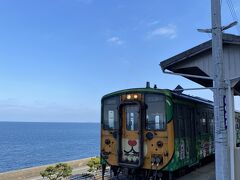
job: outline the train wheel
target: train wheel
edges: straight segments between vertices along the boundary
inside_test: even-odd
[[[175,180],[176,179],[175,176],[174,172],[169,172],[169,180]]]

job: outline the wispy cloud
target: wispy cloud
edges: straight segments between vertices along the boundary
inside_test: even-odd
[[[173,39],[177,37],[177,29],[175,25],[170,24],[168,25],[163,27],[159,27],[153,30],[149,33],[148,34],[148,38],[158,37],[159,36],[168,38]]]
[[[152,21],[148,23],[148,26],[154,26],[159,24],[160,22],[156,20],[154,21]]]
[[[106,41],[109,43],[113,44],[120,45],[124,44],[124,41],[123,41],[118,37],[115,36],[110,38]]]

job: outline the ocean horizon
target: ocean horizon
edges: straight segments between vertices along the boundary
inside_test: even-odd
[[[44,165],[60,162],[75,160],[99,155],[100,150],[100,123],[92,122],[87,123],[85,122],[0,122],[0,172],[4,172],[21,169]]]

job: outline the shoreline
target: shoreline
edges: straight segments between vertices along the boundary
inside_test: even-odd
[[[40,171],[42,171],[46,169],[46,167],[60,163],[59,161],[57,163],[45,165],[22,169],[9,171],[1,173],[0,174],[0,180],[35,180],[42,179],[42,177],[40,175]],[[62,162],[61,163],[66,163],[70,165],[73,169],[73,174],[74,176],[74,172],[81,170],[83,171],[88,170],[87,164],[88,162],[92,157],[88,157],[90,158],[87,158],[76,160]]]

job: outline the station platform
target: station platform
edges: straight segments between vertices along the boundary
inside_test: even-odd
[[[208,164],[204,166],[203,166],[200,168],[198,168],[188,174],[186,174],[186,175],[179,178],[176,180],[215,180],[215,162],[212,162]]]
[[[44,179],[40,176],[40,171],[44,170],[48,165],[44,166],[36,167],[26,169],[8,172],[4,173],[0,173],[0,180],[40,180]],[[185,175],[179,178],[176,179],[179,180],[215,180],[215,166],[214,162],[212,162],[208,164],[196,169],[188,174]],[[99,172],[95,178],[91,177],[87,177],[83,178],[80,174],[89,172],[88,171],[89,167],[86,165],[89,160],[89,158],[85,158],[87,159],[81,159],[81,160],[66,162],[69,164],[73,167],[73,176],[68,179],[73,180],[81,180],[83,179],[88,180],[97,179],[101,180],[101,172]],[[103,179],[108,180],[110,172],[106,172],[106,177]]]

